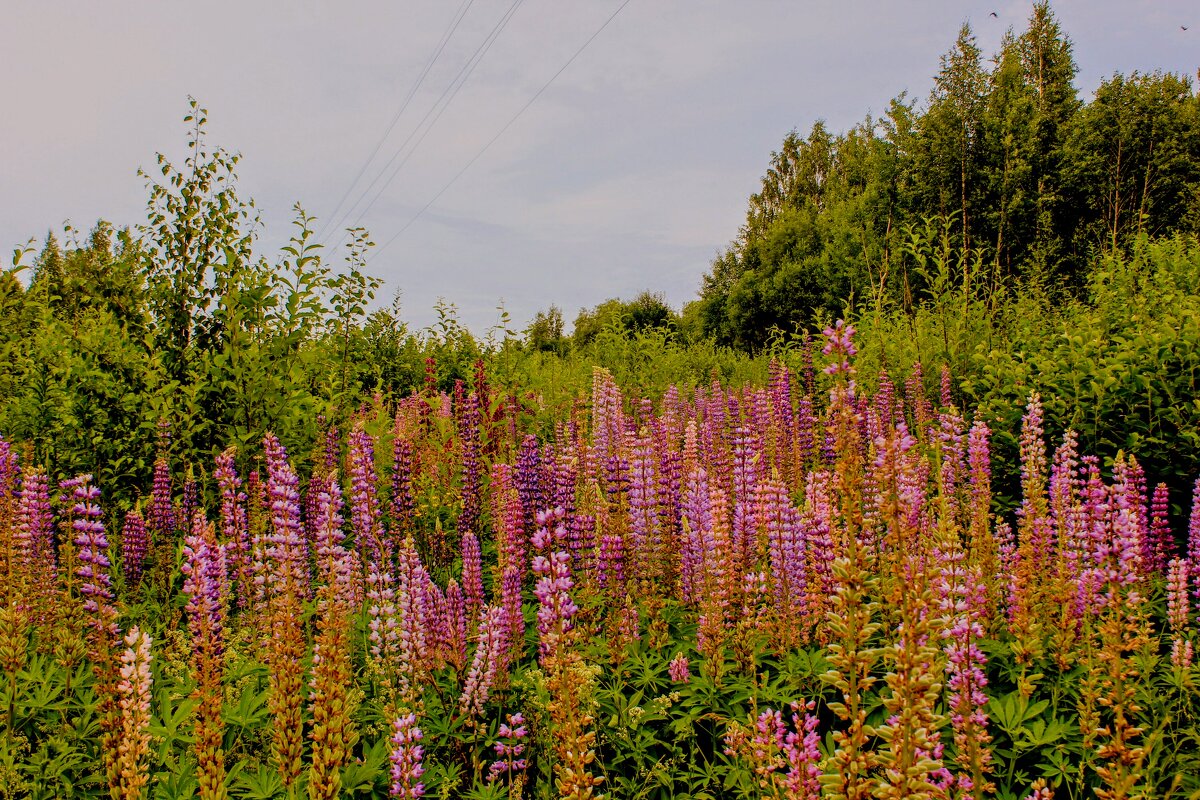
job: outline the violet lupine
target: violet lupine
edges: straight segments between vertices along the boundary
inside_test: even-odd
[[[689,683],[691,675],[688,658],[683,653],[679,653],[668,663],[668,674],[671,680],[675,683]]]
[[[133,509],[126,514],[122,530],[122,544],[121,549],[122,565],[126,582],[129,586],[136,586],[140,581],[149,544],[145,521],[138,509]]]
[[[523,715],[519,713],[507,716],[507,722],[500,725],[498,731],[498,740],[493,747],[498,758],[489,766],[488,781],[493,782],[503,775],[525,770],[528,765],[527,759],[523,757],[526,749],[525,740],[528,734]]]
[[[102,640],[106,643],[116,638],[118,632],[117,621],[118,613],[114,603],[109,555],[109,545],[101,518],[102,513],[98,503],[101,490],[91,485],[92,476],[88,474],[61,483],[62,489],[70,491],[69,499],[74,502],[72,527],[79,565],[75,572],[81,583],[79,589],[84,598],[84,610],[88,614],[95,641]]]
[[[706,540],[712,537],[713,514],[711,495],[705,470],[698,468],[689,475],[684,513],[685,531],[680,550],[680,568],[682,600],[686,603],[697,603],[705,589],[703,571]]]
[[[460,711],[475,718],[481,715],[495,681],[508,646],[507,637],[509,625],[504,608],[500,606],[489,606],[482,615],[479,624],[476,648],[459,703]]]
[[[783,484],[773,479],[760,483],[755,496],[756,522],[766,544],[769,556],[771,589],[780,642],[786,646],[796,644],[788,635],[797,633],[806,609],[807,582],[805,558],[805,547],[797,510],[792,505]]]
[[[391,739],[392,749],[390,756],[391,768],[391,797],[406,800],[423,797],[425,786],[420,780],[425,771],[423,764],[424,748],[419,743],[423,738],[423,733],[416,723],[416,715],[411,713],[397,718],[394,723],[394,734]]]
[[[743,572],[752,570],[758,559],[758,542],[753,513],[755,494],[761,478],[760,465],[762,461],[762,449],[760,441],[743,425],[734,430],[733,449],[733,501],[734,505],[733,528],[733,538],[738,569]]]
[[[397,652],[399,641],[393,577],[390,572],[383,571],[377,562],[372,561],[367,564],[366,589],[365,594],[369,619],[368,630],[369,652],[372,658],[371,663],[377,671],[386,672],[386,667],[393,662],[393,655]]]
[[[628,544],[636,573],[639,578],[652,579],[662,574],[658,551],[659,535],[659,514],[653,445],[647,437],[639,436],[632,443],[632,456],[630,462],[630,485],[629,489],[630,525]]]
[[[537,615],[539,636],[539,654],[543,663],[558,651],[564,637],[572,629],[572,619],[577,609],[569,594],[574,585],[570,575],[568,554],[560,550],[551,550],[555,543],[550,530],[561,528],[562,514],[560,509],[538,513],[538,527],[533,540],[534,547],[549,551],[549,556],[539,554],[533,561],[532,568],[538,579],[533,592],[539,603]]]
[[[531,534],[535,525],[536,512],[549,504],[549,496],[546,490],[540,450],[536,437],[530,433],[523,438],[517,463],[515,481],[519,499],[523,510],[523,523],[527,532]]]
[[[466,605],[468,628],[473,628],[478,624],[484,603],[484,593],[482,569],[482,553],[478,538],[470,531],[463,533],[461,542],[462,562],[462,587]]]
[[[390,513],[392,525],[397,533],[404,534],[409,532],[415,520],[416,505],[413,493],[414,451],[412,442],[400,435],[398,431],[393,442],[393,454],[390,493]]]
[[[184,594],[190,599],[187,605],[188,626],[192,639],[193,667],[196,674],[196,688],[193,695],[197,710],[195,744],[199,796],[207,800],[224,797],[225,774],[222,744],[224,726],[221,714],[224,644],[222,632],[222,610],[224,603],[221,592],[226,573],[223,547],[213,545],[211,533],[202,513],[197,512],[191,534],[185,538],[183,549]]]

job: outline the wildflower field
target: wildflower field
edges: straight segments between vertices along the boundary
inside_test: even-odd
[[[490,387],[485,365],[448,395],[433,384],[394,403],[364,403],[345,432],[329,425],[305,475],[270,433],[258,461],[231,448],[178,484],[168,456],[171,426],[162,424],[153,484],[131,511],[116,519],[89,474],[56,483],[8,442],[0,446],[0,517],[4,571],[0,642],[5,737],[0,782],[10,797],[865,798],[1190,797],[1200,789],[1194,632],[1200,513],[1187,524],[1165,486],[1150,487],[1134,454],[1119,454],[1109,469],[1078,448],[1075,433],[1048,442],[1040,398],[1029,397],[1020,431],[1018,507],[1005,513],[993,499],[989,421],[956,407],[951,373],[929,394],[918,370],[897,384],[881,373],[867,392],[855,370],[854,328],[840,323],[804,347],[798,369],[772,363],[768,385],[670,387],[661,397],[628,396],[602,368],[568,411],[537,435],[521,402]]]

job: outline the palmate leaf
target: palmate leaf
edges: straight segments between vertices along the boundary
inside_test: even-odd
[[[342,793],[359,794],[372,792],[381,779],[388,775],[389,746],[387,738],[380,738],[370,749],[365,752],[360,762],[353,762],[345,766],[341,771]]]

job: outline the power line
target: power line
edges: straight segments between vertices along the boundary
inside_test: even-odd
[[[442,37],[434,52],[426,62],[421,72],[415,80],[390,123],[370,154],[364,162],[318,233],[318,238],[323,238],[325,233],[330,229],[330,221],[334,219],[353,190],[365,173],[370,164],[379,153],[383,145],[389,137],[438,58],[466,15],[474,0],[464,0]],[[349,211],[339,221],[338,225],[348,216]],[[337,225],[331,226],[336,229]]]
[[[387,178],[355,218],[353,226],[357,226],[394,180],[465,83],[513,17],[524,0],[515,0],[455,76],[446,86],[438,98],[408,135],[391,157],[342,218],[348,218],[386,173]],[[392,167],[408,145],[424,126],[424,131],[400,163]],[[347,234],[343,232],[339,243]]]
[[[405,232],[464,174],[499,139],[599,35],[632,0],[624,0],[605,21],[577,50],[559,69],[475,155],[402,227],[396,233],[374,252],[372,260],[377,257],[401,236]]]

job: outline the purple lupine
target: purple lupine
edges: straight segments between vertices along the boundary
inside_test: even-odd
[[[92,475],[87,474],[61,482],[60,487],[71,494],[63,498],[73,501],[72,526],[79,565],[75,571],[81,581],[80,592],[84,598],[84,609],[89,615],[89,623],[96,637],[111,643],[118,635],[117,619],[118,614],[114,601],[108,551],[109,547],[99,505],[100,490],[91,484]]]
[[[321,482],[317,502],[317,513],[314,523],[314,549],[320,571],[330,587],[325,600],[349,611],[354,605],[355,566],[351,552],[344,546],[345,534],[342,529],[344,520],[342,516],[343,498],[335,469]]]
[[[172,536],[176,529],[175,513],[172,498],[172,488],[169,463],[165,455],[161,453],[154,463],[152,489],[147,521],[157,540]]]
[[[217,456],[213,476],[217,483],[221,498],[220,513],[221,537],[226,547],[226,555],[236,594],[238,608],[246,609],[252,596],[252,550],[246,506],[247,498],[245,493],[241,491],[241,481],[237,473],[235,464],[236,450],[229,448]]]
[[[954,519],[958,517],[960,507],[958,490],[967,470],[964,448],[965,422],[959,414],[947,405],[946,410],[939,414],[939,421],[935,437],[941,447],[941,457],[940,478],[943,495],[947,504],[947,509]]]
[[[555,539],[560,539],[565,535],[565,531],[560,532],[562,519],[561,508],[538,514],[538,528],[533,541],[535,547],[549,552],[548,556],[539,554],[534,560],[532,566],[533,572],[539,576],[533,592],[539,603],[538,613],[539,653],[543,661],[558,651],[563,638],[572,626],[572,618],[578,609],[573,602],[569,593],[574,585],[570,575],[568,554],[560,550],[553,550]]]
[[[498,759],[489,766],[488,781],[493,782],[502,775],[525,770],[528,765],[527,759],[523,757],[526,747],[524,740],[529,736],[522,713],[507,715],[507,722],[500,725],[498,731],[498,741],[493,745]]]
[[[189,476],[183,484],[181,496],[179,523],[182,529],[188,530],[196,512],[199,508],[199,502],[198,485],[194,478],[190,477],[190,468]]]
[[[1043,408],[1039,395],[1035,393],[1029,397],[1026,413],[1023,418],[1019,447],[1021,470],[1022,503],[1016,512],[1017,516],[1029,524],[1047,512],[1046,501],[1046,446],[1044,441]]]
[[[458,669],[465,667],[469,631],[466,605],[462,590],[457,581],[450,579],[444,594],[445,599],[444,628],[445,640],[442,644],[444,658]]]
[[[459,703],[460,710],[464,713],[477,717],[481,715],[497,676],[499,667],[508,648],[507,635],[509,625],[503,606],[489,606],[481,616],[479,623],[476,648]]]
[[[122,544],[121,549],[122,565],[126,583],[130,586],[136,586],[140,581],[148,548],[148,539],[145,521],[137,508],[127,512],[122,529]]]
[[[631,478],[629,492],[630,516],[630,532],[629,543],[636,570],[647,577],[659,575],[658,566],[659,523],[658,514],[657,485],[652,442],[644,436],[634,438],[630,463]]]
[[[507,639],[509,643],[509,649],[505,655],[506,661],[511,657],[519,657],[524,648],[525,642],[525,624],[522,609],[522,597],[521,593],[523,573],[514,567],[509,567],[504,571],[501,583],[501,603],[505,610],[505,617],[509,624]]]
[[[374,454],[374,439],[358,424],[349,436],[349,460],[351,523],[357,549],[365,563],[379,562],[385,565],[390,562],[392,551],[391,543],[386,542],[378,496]]]
[[[536,512],[548,504],[549,498],[545,488],[541,458],[541,453],[536,437],[528,433],[522,442],[516,468],[516,486],[524,517],[523,521],[527,532],[532,533]]]
[[[390,756],[391,768],[391,796],[402,800],[423,797],[425,785],[419,781],[425,770],[423,764],[424,749],[419,743],[424,735],[416,723],[416,715],[411,713],[397,718],[394,723],[394,734],[390,740],[393,746]]]
[[[733,447],[733,501],[734,505],[733,538],[737,568],[742,572],[752,570],[758,556],[758,545],[752,512],[756,491],[761,477],[760,466],[762,462],[763,452],[760,440],[746,426],[739,426],[734,430]]]
[[[822,332],[827,339],[822,351],[826,356],[832,356],[832,362],[825,368],[824,372],[829,375],[850,375],[854,373],[849,360],[857,353],[857,349],[853,342],[854,327],[839,319],[833,327],[827,328]]]
[[[480,436],[481,416],[479,396],[472,391],[466,399],[466,405],[460,425],[461,453],[461,495],[462,505],[458,520],[458,530],[464,533],[478,530],[481,510],[481,496],[482,466]]]
[[[761,482],[756,492],[755,503],[757,527],[763,531],[768,550],[772,596],[781,631],[793,629],[804,613],[806,606],[807,580],[805,565],[805,549],[797,511],[788,498],[786,488],[779,481],[772,479]]]
[[[223,600],[221,591],[225,572],[224,548],[214,546],[205,532],[206,523],[201,515],[197,515],[191,533],[185,537],[181,570],[184,576],[183,593],[188,596],[187,613],[189,630],[192,636],[192,646],[201,657],[201,662],[206,657],[211,658],[215,664],[224,652],[222,628],[222,614]]]
[[[1154,572],[1162,572],[1166,567],[1169,561],[1175,557],[1175,547],[1168,520],[1168,489],[1165,483],[1159,483],[1154,490],[1151,503],[1150,530],[1151,556],[1152,562],[1151,567]]]
[[[377,561],[369,561],[367,567],[365,598],[367,606],[369,651],[375,666],[381,669],[392,662],[392,658],[398,648],[399,637],[392,574],[381,568]]]
[[[798,458],[802,466],[808,466],[816,457],[816,433],[819,426],[818,421],[813,409],[812,396],[806,395],[799,399],[796,420],[796,445],[798,452]]]
[[[472,532],[463,532],[461,544],[462,558],[462,588],[466,606],[468,625],[469,630],[478,624],[484,601],[484,592],[482,570],[482,553],[478,538]]]
[[[299,479],[288,461],[286,451],[274,435],[269,433],[263,438],[268,474],[266,490],[270,505],[271,521],[271,532],[267,538],[265,555],[269,567],[265,579],[276,594],[289,594],[298,599],[309,596],[309,568],[304,556],[304,544],[299,501]]]
[[[712,537],[713,515],[711,496],[706,473],[702,468],[697,468],[688,478],[684,518],[686,522],[685,535],[680,548],[680,572],[682,597],[684,603],[696,603],[705,591],[703,571],[705,549],[705,539]]]

